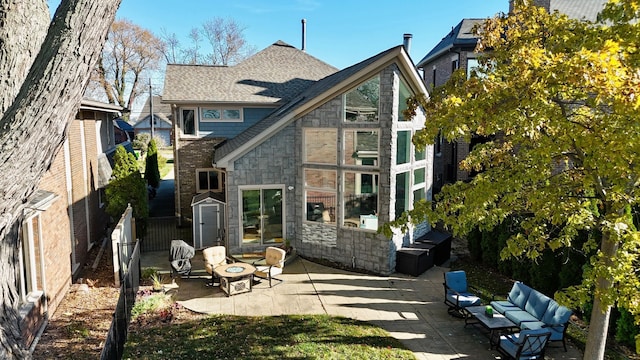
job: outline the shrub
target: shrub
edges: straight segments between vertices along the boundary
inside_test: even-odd
[[[148,185],[154,188],[158,188],[160,181],[160,176],[158,160],[158,154],[156,142],[153,138],[148,145],[148,150],[145,165],[145,178]]]
[[[139,233],[143,234],[145,221],[148,216],[147,190],[145,183],[139,171],[137,161],[134,155],[127,152],[123,146],[117,146],[114,157],[114,166],[111,180],[105,189],[107,204],[106,210],[109,215],[116,219],[120,217],[126,209],[128,204],[132,204],[133,214],[137,221]]]
[[[616,324],[616,330],[615,337],[617,341],[626,345],[632,348],[635,348],[635,340],[639,333],[639,327],[635,324],[634,320],[634,316],[630,314],[628,310],[622,308],[618,308],[620,313],[617,319]]]

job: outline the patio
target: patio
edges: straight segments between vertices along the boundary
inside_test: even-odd
[[[280,278],[286,281],[270,289],[266,280],[254,285],[252,292],[227,297],[219,287],[212,288],[204,286],[209,276],[204,270],[201,252],[197,252],[192,261],[193,272],[190,278],[177,279],[175,288],[166,287],[174,293],[178,302],[187,308],[197,312],[242,315],[321,314],[339,315],[369,322],[382,327],[412,350],[418,359],[438,360],[449,359],[499,359],[497,351],[489,349],[489,342],[487,336],[472,326],[464,328],[464,320],[447,315],[447,307],[443,302],[443,274],[448,268],[435,266],[417,278],[397,273],[387,277],[382,277],[350,272],[320,265],[298,257],[287,263]],[[157,267],[163,272],[169,273],[168,251],[143,253],[141,267]],[[546,359],[581,359],[583,354],[568,342],[569,352],[564,352],[561,345],[553,344],[547,348]]]

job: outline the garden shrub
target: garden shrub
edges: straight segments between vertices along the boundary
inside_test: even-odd
[[[147,154],[145,164],[145,179],[148,185],[155,189],[159,187],[160,180],[160,176],[158,160],[158,152],[156,144],[155,139],[153,139],[148,143]]]
[[[635,349],[636,336],[640,335],[639,327],[635,324],[634,320],[634,316],[627,310],[623,308],[619,308],[619,315],[616,321],[616,328],[615,339],[619,342],[628,346]]]

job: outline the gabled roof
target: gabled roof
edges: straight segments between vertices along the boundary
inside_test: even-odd
[[[220,66],[186,65],[169,64],[166,69],[164,91],[162,102],[167,103],[269,103],[269,104],[286,102],[298,94],[316,81],[337,71],[336,68],[292,46],[281,41],[277,42],[238,64],[233,66]]]
[[[417,67],[421,68],[444,53],[452,49],[462,48],[468,51],[474,50],[479,39],[475,36],[472,30],[478,24],[480,24],[487,19],[464,19],[454,27],[423,59],[418,62]]]
[[[135,131],[134,130],[132,125],[123,119],[121,118],[117,118],[114,123],[115,126],[124,131],[131,132]]]
[[[598,13],[603,9],[608,0],[582,0],[578,1],[574,0],[550,0],[550,8],[548,9],[551,13],[557,10],[559,12],[566,15],[571,18],[581,20],[596,21]]]
[[[395,62],[406,77],[407,85],[416,93],[422,93],[427,94],[427,90],[414,65],[410,59],[403,46],[397,46],[365,60],[318,81],[296,97],[276,110],[267,117],[246,130],[234,138],[227,141],[215,150],[214,163],[219,167],[228,167],[228,162],[240,156],[267,139],[287,125],[296,118],[310,111],[376,74],[383,68]]]
[[[162,119],[162,120],[170,123],[171,115],[172,114],[171,105],[167,103],[162,103],[162,97],[157,95],[152,97],[153,103],[153,111],[155,115],[155,118]],[[148,97],[138,116],[138,121],[137,119],[136,124],[145,119],[148,121],[150,115],[151,105]]]

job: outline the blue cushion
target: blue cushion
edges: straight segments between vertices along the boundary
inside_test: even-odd
[[[510,355],[511,355],[514,359],[519,347],[522,343],[526,337],[526,335],[535,336],[539,335],[543,335],[550,332],[546,329],[537,329],[533,330],[524,330],[519,333],[503,336],[500,337],[500,342],[499,347],[501,348]],[[543,359],[538,354],[534,354],[527,351],[526,344],[524,349],[523,347],[523,353],[520,359],[525,359],[529,360],[538,359]]]
[[[473,294],[466,292],[460,293],[460,295],[453,293],[449,292],[446,296],[449,302],[456,304],[461,307],[476,306],[481,304],[481,299]]]
[[[466,292],[468,287],[467,283],[466,274],[464,271],[453,271],[445,273],[445,282],[447,287],[457,292]]]
[[[535,321],[539,321],[539,319],[538,319],[526,311],[524,310],[507,310],[504,314],[506,318],[507,318],[513,322],[518,326],[521,326],[522,322]]]
[[[508,296],[507,300],[508,300],[519,308],[524,310],[526,302],[532,290],[531,288],[521,282],[515,282]]]
[[[572,311],[564,306],[560,306],[555,300],[551,300],[548,305],[546,311],[543,316],[541,320],[546,324],[552,325],[555,324],[565,324],[569,321]]]
[[[506,310],[507,311],[512,310],[518,310],[519,308],[515,305],[507,300],[503,300],[501,301],[492,301],[490,304],[494,309],[495,310],[501,314],[504,314]]]
[[[526,302],[524,309],[530,314],[534,316],[536,320],[542,320],[543,317],[547,309],[547,307],[551,299],[545,295],[535,290],[532,290]]]
[[[526,330],[531,330],[546,329],[551,332],[550,341],[559,341],[563,340],[564,331],[564,327],[546,327],[546,323],[539,321],[532,321],[530,322],[525,322],[521,324],[521,329]]]

